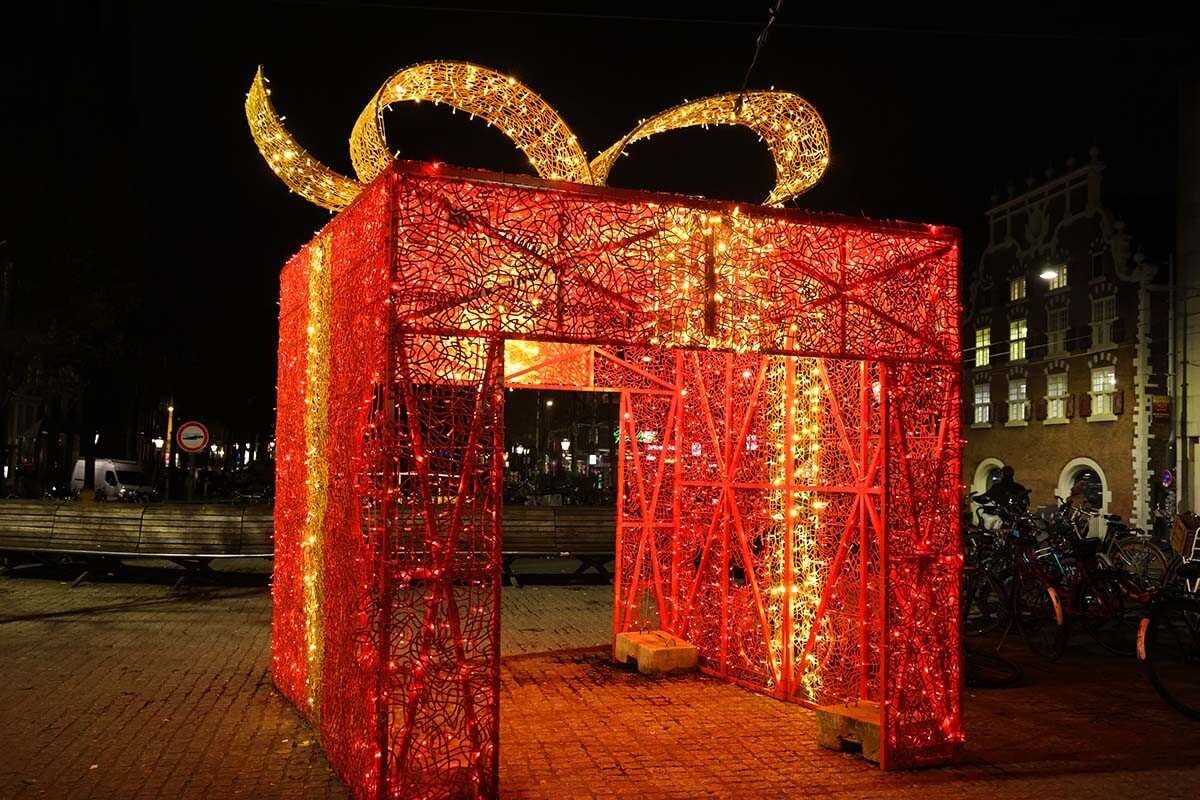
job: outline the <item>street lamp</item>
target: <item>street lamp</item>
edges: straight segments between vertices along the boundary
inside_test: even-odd
[[[1047,267],[1040,273],[1039,277],[1044,280],[1051,281],[1058,277],[1058,271],[1052,268]]]
[[[161,437],[156,437],[151,440],[156,449],[162,449],[166,441]]]
[[[564,454],[570,450],[571,444],[569,438],[564,437],[560,442],[560,446]]]

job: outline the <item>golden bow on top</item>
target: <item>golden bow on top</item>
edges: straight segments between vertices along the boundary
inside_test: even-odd
[[[828,163],[828,138],[825,126],[815,109],[798,95],[777,91],[743,93],[739,109],[737,93],[716,95],[675,106],[648,119],[589,162],[576,136],[557,112],[536,93],[513,78],[471,63],[438,61],[418,64],[399,71],[387,80],[360,114],[350,138],[351,159],[359,180],[348,178],[322,164],[301,147],[284,127],[269,98],[270,93],[260,66],[246,98],[246,113],[252,135],[267,163],[289,188],[315,204],[333,210],[343,209],[394,160],[384,135],[383,112],[392,103],[404,101],[440,103],[481,118],[504,133],[527,157],[540,177],[603,186],[615,162],[630,143],[658,133],[697,125],[730,124],[750,128],[767,144],[776,166],[776,185],[765,202],[775,206],[810,189],[822,176]]]

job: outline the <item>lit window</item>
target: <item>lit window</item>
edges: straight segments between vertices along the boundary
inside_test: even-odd
[[[1024,360],[1026,356],[1027,325],[1025,319],[1011,320],[1009,332],[1010,345],[1009,356],[1012,361]]]
[[[1016,301],[1025,299],[1026,295],[1026,277],[1021,277],[1010,281],[1010,301]]]
[[[1027,383],[1025,378],[1010,379],[1008,385],[1008,418],[1010,423],[1023,421],[1027,419],[1028,406],[1027,395]]]
[[[1053,373],[1047,376],[1047,420],[1061,420],[1066,418],[1067,390],[1067,373]]]
[[[1068,309],[1064,307],[1047,310],[1047,356],[1060,356],[1066,354],[1066,342],[1068,323]]]
[[[1091,326],[1092,330],[1092,348],[1097,349],[1113,346],[1113,323],[1116,318],[1116,298],[1114,294],[1105,297],[1092,299],[1092,305]]]
[[[975,337],[975,366],[987,366],[990,362],[990,328],[981,328],[976,330]]]
[[[1092,369],[1091,374],[1091,397],[1092,401],[1091,412],[1092,416],[1108,416],[1113,415],[1113,397],[1116,391],[1115,366],[1104,366]]]
[[[974,414],[973,418],[975,424],[987,424],[991,422],[990,405],[990,386],[987,384],[976,384],[974,387]]]
[[[1067,287],[1067,266],[1064,264],[1049,267],[1043,272],[1043,276],[1047,281],[1049,291],[1053,291]]]

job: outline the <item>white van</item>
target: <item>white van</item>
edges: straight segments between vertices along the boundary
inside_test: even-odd
[[[154,495],[154,489],[145,476],[139,463],[134,461],[96,458],[95,463],[95,490],[97,498],[109,500],[147,500]],[[78,459],[74,468],[70,485],[71,493],[76,494],[83,489],[85,464],[84,459]]]

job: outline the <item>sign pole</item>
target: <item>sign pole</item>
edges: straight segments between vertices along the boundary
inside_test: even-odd
[[[189,421],[180,425],[176,435],[176,442],[180,451],[187,454],[185,481],[185,499],[190,502],[193,496],[195,477],[196,454],[205,451],[208,447],[210,439],[208,429],[198,421]]]

